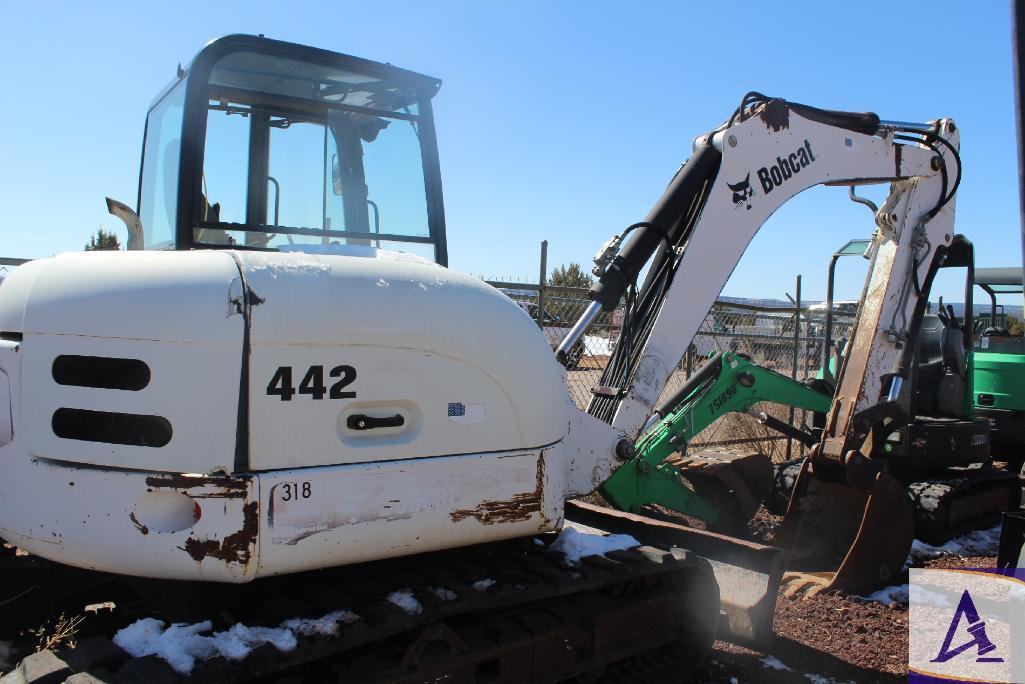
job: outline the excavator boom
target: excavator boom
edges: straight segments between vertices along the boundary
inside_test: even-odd
[[[626,302],[623,331],[587,411],[632,441],[640,438],[680,358],[756,232],[776,209],[804,189],[820,184],[853,186],[889,182],[890,194],[874,214],[876,228],[869,251],[871,263],[860,314],[849,343],[821,441],[812,451],[777,543],[791,548],[793,558],[818,558],[822,540],[843,551],[818,576],[821,586],[863,586],[889,578],[903,563],[912,539],[913,516],[902,484],[891,475],[881,445],[909,414],[910,376],[933,277],[954,247],[954,198],[960,179],[959,132],[948,118],[920,125],[880,121],[876,115],[826,111],[750,93],[727,123],[696,139],[694,155],[684,164],[648,217],[614,239],[615,257],[605,248],[596,263],[592,302],[558,351],[564,356],[599,314]],[[639,491],[653,500],[667,501],[666,472],[669,464],[638,461],[651,485],[647,490],[620,486],[638,480],[633,453],[620,443],[615,453],[624,464],[602,487],[626,506],[634,503],[623,491]],[[836,490],[805,498],[805,494],[821,486]],[[636,282],[646,266],[643,284]]]

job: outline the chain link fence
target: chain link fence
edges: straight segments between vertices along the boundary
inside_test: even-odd
[[[713,354],[727,350],[750,357],[758,365],[800,380],[815,378],[823,364],[826,308],[822,305],[775,307],[720,300],[713,305],[688,348],[681,351],[681,357],[663,392],[664,397],[683,384]],[[589,303],[587,289],[496,281],[487,281],[515,301],[541,328],[553,349],[560,344]],[[571,366],[567,374],[569,392],[580,409],[586,408],[614,349],[622,324],[622,309],[601,315],[572,353]],[[803,454],[803,446],[763,426],[752,415],[730,414],[719,419],[703,431],[691,445],[692,449],[717,447],[760,451],[777,461]],[[766,402],[753,408],[753,412],[762,411],[798,427],[810,427],[811,417],[803,411]],[[832,311],[832,340],[841,350],[852,330],[855,314],[852,306]]]

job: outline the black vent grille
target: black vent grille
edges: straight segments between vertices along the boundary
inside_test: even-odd
[[[134,359],[72,355],[61,355],[55,358],[52,367],[52,377],[58,384],[84,387],[138,391],[149,385],[151,374],[148,365],[140,360]]]
[[[159,416],[143,415],[69,408],[61,408],[54,412],[52,419],[52,427],[54,434],[61,438],[113,444],[163,448],[172,438],[172,426],[166,418]]]

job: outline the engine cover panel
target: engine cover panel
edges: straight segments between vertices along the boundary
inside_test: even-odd
[[[254,304],[250,312],[249,466],[254,471],[535,448],[561,440],[566,430],[565,391],[560,370],[543,335],[524,312],[500,292],[473,278],[429,263],[353,256],[238,252]]]

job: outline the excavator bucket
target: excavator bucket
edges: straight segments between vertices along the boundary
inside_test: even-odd
[[[718,639],[748,647],[765,649],[774,638],[772,626],[783,567],[784,553],[782,549],[652,518],[614,510],[577,500],[566,501],[565,518],[574,522],[618,534],[629,534],[645,543],[658,543],[686,549],[706,559],[710,564],[719,588],[720,612],[716,633]]]
[[[696,494],[714,503],[718,509],[720,517],[710,529],[725,534],[742,534],[746,525],[772,490],[773,468],[768,457],[756,451],[742,452],[708,449],[697,453],[670,457],[666,462],[678,469],[682,478],[689,482]]]
[[[856,591],[887,581],[901,573],[913,541],[913,508],[901,483],[886,473],[877,474],[870,489],[866,490],[812,476],[807,459],[797,479],[784,520],[773,542],[789,551],[788,571],[783,578],[784,592],[788,597],[805,591],[809,597],[820,592],[838,589]]]

